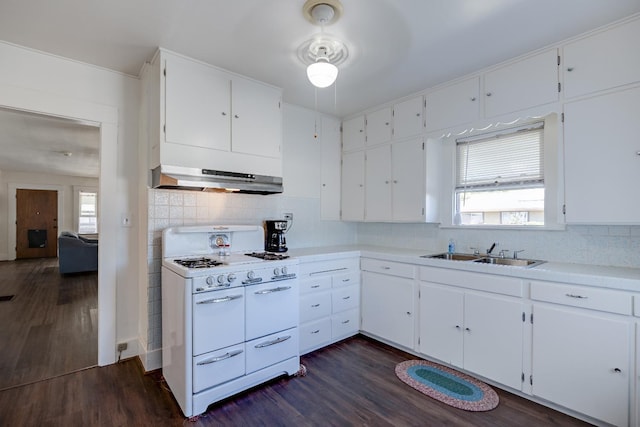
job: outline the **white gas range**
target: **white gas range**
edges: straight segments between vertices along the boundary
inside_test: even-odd
[[[163,231],[162,293],[163,375],[186,417],[191,417],[203,413],[210,404],[283,374],[294,375],[299,369],[298,319],[299,305],[297,270],[297,260],[280,255],[263,253],[264,232],[261,226],[206,225],[169,228]]]

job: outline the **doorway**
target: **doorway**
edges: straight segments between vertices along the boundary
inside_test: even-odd
[[[57,203],[58,195],[56,190],[41,190],[17,189],[16,194],[16,259],[37,258],[51,258],[57,256],[58,208]]]

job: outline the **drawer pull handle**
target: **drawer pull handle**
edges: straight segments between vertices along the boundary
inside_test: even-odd
[[[289,336],[279,337],[274,340],[265,342],[254,346],[256,348],[262,348],[270,346],[284,342],[291,338],[290,334]]]
[[[348,282],[351,280],[349,279],[342,279],[342,282]]]
[[[392,268],[388,266],[382,266],[381,268],[384,270],[389,270]]]
[[[350,296],[348,296],[344,297],[341,299],[346,300],[350,299]]]
[[[211,358],[197,363],[198,366],[205,365],[222,361],[230,358],[240,354],[244,351],[242,350],[235,350],[231,352],[228,352],[225,354],[221,356]]]
[[[349,269],[346,267],[340,267],[342,268],[331,269],[327,270],[317,271],[312,272],[308,275],[312,275],[329,273],[341,271]]]
[[[316,308],[320,306],[320,304],[315,304],[311,305],[312,308]]]
[[[237,299],[242,298],[242,295],[232,295],[234,296],[230,296],[219,298],[215,298],[196,302],[196,304],[208,304],[219,303],[228,302]]]
[[[320,285],[312,285],[311,288],[314,289],[315,289],[320,287]]]
[[[310,333],[312,334],[316,334],[320,332],[320,330],[315,330]]]
[[[579,295],[567,293],[568,294],[564,294],[568,297],[578,299],[588,299],[588,297],[586,296]]]
[[[616,373],[620,373],[623,371],[619,368],[614,368],[614,372]]]
[[[351,321],[350,320],[346,320],[341,322],[343,324],[347,324]]]
[[[258,291],[254,292],[254,294],[259,295],[267,294],[277,292],[284,291],[292,288],[289,286],[283,286],[281,287],[280,287]]]

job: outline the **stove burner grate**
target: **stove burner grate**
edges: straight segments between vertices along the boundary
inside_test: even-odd
[[[223,265],[223,263],[209,258],[203,257],[198,258],[193,258],[177,259],[173,260],[178,264],[187,268],[195,268],[193,269],[202,268],[208,268]]]
[[[266,260],[283,260],[289,258],[289,256],[287,255],[275,253],[267,252],[253,252],[249,253],[246,253],[245,255]]]

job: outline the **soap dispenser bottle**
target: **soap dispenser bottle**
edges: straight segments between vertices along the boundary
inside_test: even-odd
[[[450,254],[454,254],[455,252],[455,242],[453,238],[452,237],[449,241],[448,246],[448,253]]]

